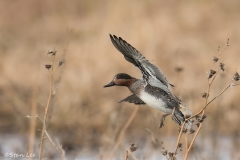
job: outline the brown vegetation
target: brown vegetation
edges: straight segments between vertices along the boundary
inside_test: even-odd
[[[137,106],[126,103],[118,104],[117,102],[130,94],[126,88],[117,87],[105,90],[103,86],[111,80],[116,73],[125,72],[137,78],[141,78],[141,72],[131,64],[126,61],[123,57],[114,47],[109,38],[109,33],[122,37],[141,52],[148,59],[162,69],[169,81],[176,86],[172,93],[179,97],[195,114],[205,105],[206,100],[201,97],[208,89],[208,78],[214,57],[218,52],[218,45],[222,51],[228,38],[230,38],[230,45],[221,58],[224,64],[224,71],[219,74],[211,88],[209,100],[220,93],[229,82],[239,66],[240,52],[239,44],[240,40],[239,20],[240,14],[240,2],[236,1],[165,1],[65,1],[50,1],[46,0],[38,1],[25,0],[27,1],[0,1],[0,96],[0,145],[10,145],[10,138],[17,137],[24,147],[12,148],[11,152],[24,153],[28,151],[38,154],[38,147],[41,135],[42,125],[41,120],[35,119],[36,123],[25,116],[35,116],[35,112],[43,119],[49,91],[49,73],[45,66],[48,62],[47,50],[57,49],[56,62],[64,59],[64,64],[54,76],[53,95],[50,103],[46,127],[54,142],[61,144],[66,153],[66,157],[91,157],[95,159],[104,159],[110,156],[120,159],[128,158],[147,159],[155,159],[154,155],[162,156],[162,141],[165,148],[173,152],[178,133],[178,126],[167,117],[163,129],[157,129],[162,113],[147,106],[140,106],[134,118],[127,128],[124,127]],[[207,117],[189,154],[189,159],[220,159],[225,156],[230,159],[238,159],[240,147],[240,130],[239,125],[240,117],[239,98],[240,92],[238,87],[227,91],[215,101],[211,105],[205,112]],[[44,144],[48,151],[43,150],[43,157],[53,158],[60,156],[48,141]],[[33,129],[29,129],[34,125],[36,130],[35,141],[29,141],[29,137],[33,137]],[[136,152],[131,152],[131,144],[136,144],[137,148]],[[0,152],[0,157],[6,152],[3,148]],[[113,155],[114,146],[119,143],[116,150]],[[185,156],[179,151],[179,158]],[[28,144],[35,147],[28,149]],[[9,139],[4,137],[12,135]],[[184,144],[182,150],[186,150]]]

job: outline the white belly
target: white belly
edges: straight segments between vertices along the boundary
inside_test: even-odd
[[[172,112],[173,111],[169,108],[168,107],[162,100],[163,99],[158,99],[151,95],[145,92],[143,92],[141,93],[139,98],[143,101],[148,105],[165,113],[171,114]]]

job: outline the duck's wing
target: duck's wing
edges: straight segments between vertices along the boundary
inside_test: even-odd
[[[141,100],[141,99],[136,96],[136,95],[133,94],[124,99],[120,101],[119,102],[119,103],[126,102],[133,103],[137,105],[146,104],[146,103]]]
[[[119,51],[123,54],[126,60],[133,64],[140,69],[143,75],[143,79],[147,80],[149,84],[160,87],[162,86],[158,86],[159,84],[162,85],[166,86],[168,88],[169,85],[172,86],[167,80],[163,73],[158,67],[151,63],[138,51],[128,43],[120,37],[119,38],[114,35],[112,36],[110,33],[110,38],[113,44],[116,48]]]

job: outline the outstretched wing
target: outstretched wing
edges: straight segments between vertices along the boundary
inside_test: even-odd
[[[126,102],[133,103],[137,105],[146,104],[146,103],[141,100],[141,99],[136,96],[136,95],[133,94],[124,99],[120,101],[119,102],[119,103]]]
[[[165,86],[167,89],[169,85],[173,86],[167,80],[163,73],[158,67],[151,63],[138,51],[128,43],[120,37],[119,38],[114,35],[112,36],[110,33],[110,38],[113,44],[116,48],[119,51],[123,54],[126,60],[133,64],[140,69],[143,75],[144,80],[145,79],[152,85],[160,87]]]

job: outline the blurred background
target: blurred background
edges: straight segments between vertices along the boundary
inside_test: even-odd
[[[160,67],[170,82],[176,86],[172,91],[179,98],[195,113],[205,104],[205,100],[200,96],[208,89],[208,72],[212,69],[218,69],[218,64],[213,64],[213,57],[218,55],[218,46],[220,46],[220,52],[224,50],[228,37],[230,46],[222,54],[221,59],[225,64],[225,71],[220,73],[213,84],[210,93],[210,99],[219,93],[224,87],[228,85],[239,65],[240,39],[240,0],[226,1],[222,0],[216,1],[171,1],[80,1],[48,0],[34,1],[30,0],[20,1],[6,1],[0,0],[0,132],[0,156],[2,160],[6,152],[21,154],[29,152],[38,154],[40,131],[43,125],[37,118],[30,119],[25,117],[37,115],[42,118],[49,93],[49,73],[44,65],[49,64],[48,50],[57,50],[56,61],[64,60],[64,65],[58,68],[54,75],[54,85],[55,91],[50,106],[47,130],[54,141],[61,143],[68,159],[108,159],[111,154],[116,160],[125,159],[125,153],[132,143],[136,144],[138,149],[130,155],[129,159],[164,159],[161,151],[163,147],[169,151],[173,151],[176,143],[178,132],[178,125],[168,117],[163,128],[158,130],[159,123],[162,113],[145,105],[139,106],[127,103],[118,104],[118,101],[130,95],[130,91],[124,87],[103,88],[104,85],[110,82],[116,73],[127,73],[137,78],[141,78],[141,72],[123,58],[122,54],[117,51],[110,41],[109,34],[120,36],[142,53],[149,61]],[[206,112],[207,118],[190,154],[189,159],[240,159],[240,129],[239,125],[240,117],[239,97],[240,93],[239,87],[232,87],[210,105]],[[140,107],[133,120],[127,129],[117,150],[113,154],[113,149],[125,124],[136,107]],[[49,159],[58,159],[59,155],[55,148],[46,139],[43,156]],[[183,152],[177,154],[178,159],[183,159]],[[188,135],[189,142],[194,135]],[[34,140],[30,142],[31,133]]]

